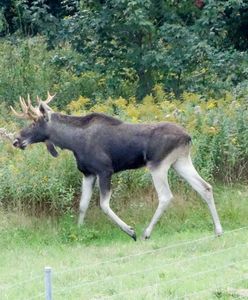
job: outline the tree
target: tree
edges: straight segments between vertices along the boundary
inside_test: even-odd
[[[41,34],[47,37],[48,50],[52,47],[62,47],[69,43],[81,57],[81,61],[69,62],[75,67],[75,73],[79,75],[90,70],[104,78],[109,95],[120,96],[123,92],[122,87],[124,82],[129,83],[135,91],[136,96],[141,99],[147,94],[151,93],[153,86],[158,83],[164,86],[165,90],[172,92],[178,97],[186,90],[202,92],[211,91],[212,93],[223,92],[236,86],[241,82],[247,80],[247,73],[246,69],[248,40],[248,3],[244,0],[237,1],[229,0],[193,0],[97,0],[65,0],[61,1],[41,0],[32,1],[28,0],[14,0],[10,1],[2,0],[3,6],[0,16],[0,27],[2,34],[18,32],[24,35],[30,35]]]

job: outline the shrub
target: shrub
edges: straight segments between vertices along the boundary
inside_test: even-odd
[[[8,146],[0,148],[1,153],[0,164],[1,168],[0,173],[1,182],[0,187],[0,201],[3,206],[11,206],[20,209],[24,208],[28,211],[32,213],[43,210],[56,212],[61,210],[64,211],[72,206],[74,197],[80,186],[80,175],[76,168],[75,162],[70,154],[66,152],[60,153],[61,157],[59,161],[52,159],[42,145],[37,145],[24,152],[16,152]]]

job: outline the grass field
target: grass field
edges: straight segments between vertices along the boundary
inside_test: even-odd
[[[76,228],[74,215],[69,212],[64,216],[58,219],[45,217],[29,217],[23,213],[11,212],[0,214],[0,300],[13,299],[23,300],[36,299],[44,299],[44,266],[52,266],[53,299],[189,299],[238,299],[229,292],[229,288],[241,289],[248,289],[248,226],[247,218],[248,212],[248,190],[247,186],[226,187],[222,185],[215,188],[216,201],[225,232],[221,238],[214,238],[210,216],[205,205],[191,192],[176,195],[174,202],[155,229],[150,240],[133,242],[130,238],[120,231],[94,206],[90,208],[84,229]],[[139,198],[129,207],[118,206],[115,202],[115,209],[122,218],[136,228],[137,233],[140,237],[143,227],[148,223],[155,208],[155,200],[148,202],[155,195],[147,193],[143,200]]]

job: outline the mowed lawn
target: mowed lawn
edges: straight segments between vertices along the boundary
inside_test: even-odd
[[[74,217],[70,214],[58,221],[43,217],[38,218],[28,217],[19,213],[0,213],[0,300],[13,299],[23,300],[34,299],[45,299],[44,290],[44,266],[52,266],[52,277],[53,299],[190,299],[237,299],[241,289],[248,289],[248,190],[246,186],[232,187],[220,186],[216,191],[217,204],[225,232],[222,237],[214,238],[211,221],[206,206],[193,196],[193,205],[190,200],[184,205],[177,199],[157,226],[150,240],[134,242],[107,220],[97,207],[92,207],[89,212],[84,229],[78,230],[76,226]],[[120,215],[132,225],[136,227],[139,237],[145,225],[151,217],[154,204],[142,206],[140,201],[136,205],[119,211]]]

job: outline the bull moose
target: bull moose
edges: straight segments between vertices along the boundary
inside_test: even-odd
[[[136,241],[136,234],[133,228],[129,226],[116,215],[110,207],[111,189],[111,177],[114,173],[129,169],[134,169],[146,166],[150,172],[158,195],[159,204],[150,223],[145,229],[142,237],[145,239],[149,238],[154,227],[170,202],[172,197],[167,177],[168,171],[171,166],[198,192],[208,205],[213,221],[216,235],[222,235],[222,229],[216,209],[211,185],[202,179],[193,165],[190,155],[191,138],[181,126],[168,122],[163,122],[152,124],[132,124],[104,114],[94,113],[84,116],[72,116],[54,112],[48,105],[54,97],[48,93],[48,98],[44,101],[37,97],[38,106],[33,107],[29,95],[27,101],[20,97],[22,112],[18,113],[11,107],[14,114],[18,117],[32,120],[31,124],[20,131],[13,141],[14,146],[23,150],[30,144],[45,142],[48,151],[55,157],[59,155],[54,146],[72,151],[75,157],[78,169],[83,173],[82,192],[80,203],[79,226],[83,223],[96,179],[99,181],[100,195],[100,205],[103,211],[125,232]]]

